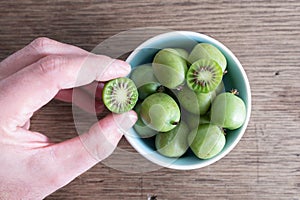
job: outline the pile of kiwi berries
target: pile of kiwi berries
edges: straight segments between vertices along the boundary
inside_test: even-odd
[[[184,49],[176,48],[167,48],[159,50],[155,55],[151,64],[140,65],[133,70],[129,78],[121,78],[113,80],[106,84],[103,91],[103,99],[106,106],[113,112],[119,113],[127,111],[134,108],[138,115],[138,120],[134,126],[134,128],[141,138],[153,138],[158,152],[163,155],[169,157],[180,157],[184,155],[189,148],[199,159],[209,159],[221,152],[225,145],[226,141],[225,131],[237,129],[243,125],[246,117],[246,109],[245,104],[238,94],[236,90],[226,92],[223,82],[223,77],[226,73],[227,62],[225,57],[217,47],[207,43],[199,43],[195,45],[190,53]]]

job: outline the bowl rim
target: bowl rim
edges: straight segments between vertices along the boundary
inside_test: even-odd
[[[176,34],[176,35],[181,34],[188,37],[199,38],[207,40],[211,42],[220,48],[224,51],[233,59],[240,71],[242,75],[242,77],[245,82],[247,103],[246,109],[247,113],[245,121],[239,132],[238,136],[233,142],[227,149],[216,156],[206,161],[201,163],[197,163],[186,165],[180,165],[172,163],[167,163],[157,159],[153,156],[148,154],[140,145],[137,145],[136,138],[129,135],[125,134],[126,139],[135,150],[148,160],[160,166],[172,169],[181,170],[190,170],[202,168],[216,162],[227,155],[231,151],[233,150],[244,134],[250,120],[252,103],[251,97],[251,93],[250,84],[248,78],[244,69],[239,61],[235,55],[224,45],[222,43],[211,37],[197,32],[189,31],[170,31],[170,32],[159,34],[145,41],[138,46],[134,50],[128,57],[126,60],[129,64],[140,50],[149,46],[154,42]],[[135,132],[134,127],[130,130]]]

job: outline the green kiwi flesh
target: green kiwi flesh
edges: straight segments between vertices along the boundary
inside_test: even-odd
[[[215,90],[220,83],[221,83],[223,75],[222,69],[218,63],[213,60],[201,59],[192,64],[187,73],[187,77],[186,78],[188,87],[194,91],[197,92],[207,93]]]
[[[110,81],[106,83],[103,89],[103,93],[102,96],[104,105],[112,112],[115,113],[123,113],[133,109],[138,99],[138,92],[136,87],[133,81],[128,78],[122,77],[121,78],[117,78]]]

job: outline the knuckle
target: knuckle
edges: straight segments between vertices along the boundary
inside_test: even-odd
[[[57,42],[53,40],[46,37],[41,37],[37,38],[30,43],[30,47],[37,51],[37,52],[42,53],[46,52],[49,46],[52,45],[56,44]]]
[[[43,74],[47,74],[56,72],[60,70],[61,66],[67,62],[67,59],[65,57],[57,55],[49,55],[39,61],[38,68],[39,71]]]

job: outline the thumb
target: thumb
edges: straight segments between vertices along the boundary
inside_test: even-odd
[[[84,172],[96,164],[100,161],[106,158],[113,152],[121,138],[124,132],[129,130],[135,123],[137,119],[137,115],[134,111],[130,111],[122,114],[111,114],[92,126],[88,132],[81,135],[75,138],[66,141],[61,143],[50,146],[52,154],[54,154],[56,160],[55,164],[56,166],[57,174],[61,177],[62,187]]]
[[[96,124],[94,124],[86,135],[79,136],[83,145],[89,153],[91,157],[92,157],[98,162],[108,157],[113,152],[124,133],[126,133],[135,123],[137,119],[137,114],[133,111],[121,114],[111,114]]]

